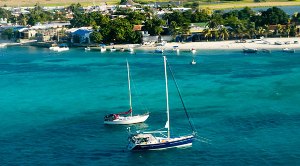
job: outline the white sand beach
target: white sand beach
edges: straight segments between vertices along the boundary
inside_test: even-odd
[[[175,46],[179,46],[177,47],[181,50],[186,51],[193,49],[200,50],[241,50],[245,48],[254,49],[259,49],[280,50],[284,48],[287,48],[300,49],[300,38],[296,38],[295,37],[291,38],[275,38],[253,39],[247,39],[244,43],[242,42],[230,40],[231,41],[220,41],[198,42],[190,42],[186,43],[170,42],[167,43],[163,46],[159,46],[166,50],[171,50]],[[114,47],[118,49],[132,47],[136,49],[149,50],[155,50],[156,46],[155,44],[151,45],[152,46],[146,45],[136,45],[130,44],[132,45],[114,45]],[[109,48],[113,46],[108,46],[108,48]]]

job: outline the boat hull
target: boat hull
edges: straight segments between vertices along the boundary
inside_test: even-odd
[[[110,121],[104,121],[104,124],[113,125],[123,125],[130,124],[141,123],[145,121],[146,121],[149,116],[149,114],[145,114],[145,115],[127,116],[129,117],[119,117],[118,119]]]
[[[180,137],[179,139],[174,139],[174,138],[169,141],[152,144],[141,144],[143,145],[137,144],[139,145],[134,144],[130,144],[128,145],[128,149],[133,151],[150,150],[159,150],[171,148],[176,148],[181,147],[192,146],[192,141],[193,143],[194,136],[191,135],[191,136]]]

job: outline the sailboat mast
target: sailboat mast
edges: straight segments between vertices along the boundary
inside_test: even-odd
[[[128,78],[128,83],[129,97],[129,103],[131,111],[131,117],[132,115],[132,101],[131,92],[130,77],[130,71],[128,61],[125,62],[127,62],[127,66]]]
[[[167,60],[165,55],[164,57],[163,55],[164,60],[164,64],[165,76],[166,92],[166,101],[167,117],[166,127],[168,130],[168,139],[170,139],[170,123],[169,118],[170,120],[169,113],[169,106],[168,91],[168,82],[167,75],[166,60]]]

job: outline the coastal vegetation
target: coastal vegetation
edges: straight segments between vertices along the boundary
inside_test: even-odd
[[[180,0],[181,6],[187,7],[198,8],[198,7],[203,8],[210,7],[208,8],[215,9],[242,8],[247,6],[250,7],[261,7],[284,6],[291,6],[300,5],[300,1],[298,0]],[[77,0],[76,3],[79,3],[84,6],[98,5],[105,4],[105,3],[109,5],[116,5],[125,0],[92,0],[88,1],[84,0]],[[74,0],[63,0],[65,1],[57,0],[38,0],[33,3],[39,3],[40,5],[47,6],[68,6],[74,3]],[[13,7],[24,6],[33,6],[32,2],[30,1],[3,0],[1,2],[2,6],[6,7],[7,6]],[[174,2],[176,1],[164,0],[134,0],[134,2],[141,4],[145,4],[159,2],[163,2],[168,4],[170,2]]]
[[[82,10],[82,5],[78,3],[67,7],[65,11],[54,12],[44,11],[42,7],[38,4],[29,10],[29,14],[21,14],[16,17],[8,10],[0,8],[0,18],[7,18],[11,23],[15,23],[26,26],[27,25],[33,26],[37,23],[43,23],[51,21],[70,21],[72,27],[76,28],[85,27],[92,27],[93,31],[90,35],[91,42],[96,43],[142,43],[142,33],[139,31],[147,31],[150,35],[155,36],[168,35],[173,36],[174,40],[179,37],[185,40],[190,37],[192,41],[200,41],[238,39],[248,39],[257,38],[262,36],[275,37],[288,37],[297,35],[297,26],[300,21],[300,15],[297,13],[289,17],[282,9],[276,7],[272,7],[264,11],[258,13],[247,7],[240,10],[233,10],[226,12],[219,10],[214,11],[209,8],[199,9],[199,8],[183,11],[173,10],[170,6],[162,7],[155,9],[148,7],[142,7],[144,10],[133,10],[129,8],[117,8],[113,15],[104,14],[99,11],[86,12]],[[195,33],[191,33],[191,25],[202,24],[203,31]],[[159,17],[154,10],[165,10],[169,11]],[[14,32],[10,30],[6,30],[3,34],[11,38]],[[65,17],[67,11],[71,11],[73,15],[71,19]],[[142,29],[138,30],[134,30],[134,25],[141,25]]]

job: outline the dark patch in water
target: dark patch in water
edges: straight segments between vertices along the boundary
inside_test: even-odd
[[[257,113],[257,114],[249,116],[239,116],[225,119],[225,124],[227,124],[233,128],[238,133],[245,133],[243,132],[249,133],[253,132],[256,130],[262,129],[275,128],[279,126],[282,126],[292,124],[300,123],[300,114],[296,115],[289,115],[280,113],[266,114],[261,114]]]
[[[0,69],[6,71],[6,73],[20,73],[39,72],[56,72],[54,73],[60,72],[64,73],[65,72],[74,72],[76,73],[81,72],[85,72],[89,71],[87,68],[74,66],[69,66],[51,65],[45,65],[27,64],[22,64],[18,65],[12,64],[0,64]]]
[[[51,60],[47,60],[44,62],[65,62],[70,60],[62,59],[53,59]]]

